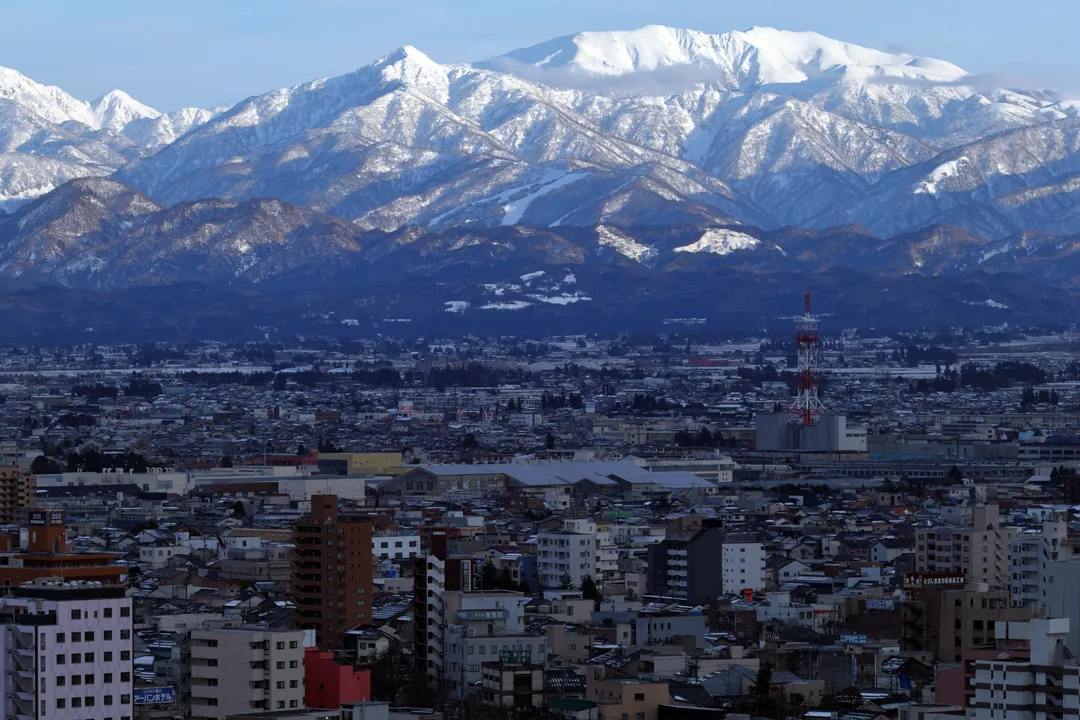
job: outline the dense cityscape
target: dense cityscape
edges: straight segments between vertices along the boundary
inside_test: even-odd
[[[3,531],[4,692],[10,717],[426,719],[488,717],[664,720],[732,717],[925,720],[991,716],[1016,681],[1038,687],[1040,711],[1064,718],[1080,704],[1080,667],[1065,648],[1080,646],[1080,517],[1080,391],[1079,337],[1071,331],[997,327],[932,334],[834,330],[810,312],[769,336],[711,341],[689,333],[642,337],[296,339],[289,343],[207,343],[11,348],[0,353]],[[1007,666],[1008,690],[992,679]]]

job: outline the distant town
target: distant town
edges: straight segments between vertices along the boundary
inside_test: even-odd
[[[785,334],[718,341],[682,334],[640,337],[294,339],[290,342],[41,347],[0,349],[0,608],[7,626],[0,658],[6,718],[274,718],[364,720],[534,717],[579,720],[700,720],[704,719],[921,720],[1078,717],[1080,699],[1080,333],[1001,327],[907,334],[836,328],[813,315],[808,300]]]

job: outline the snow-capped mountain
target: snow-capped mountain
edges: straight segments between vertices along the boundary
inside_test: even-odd
[[[0,67],[0,210],[13,208],[45,193],[73,178],[109,175],[133,158],[146,154],[213,116],[214,111],[184,110],[164,115],[119,90],[114,90],[91,102],[76,99],[57,87],[40,84],[13,70]]]
[[[470,65],[441,65],[413,47],[403,48],[354,72],[248,98],[223,111],[184,110],[161,115],[117,91],[88,104],[10,71],[0,75],[0,147],[18,156],[0,163],[0,207],[12,209],[74,176],[111,175],[164,205],[215,197],[233,201],[269,197],[355,222],[363,229],[393,230],[413,223],[437,229],[457,227],[672,224],[824,227],[856,221],[886,236],[913,231],[934,223],[954,224],[990,238],[1002,238],[1020,231],[1071,232],[1074,148],[1061,138],[1078,118],[1076,107],[1051,92],[993,89],[983,79],[942,60],[870,49],[809,33],[759,28],[719,35],[650,25],[634,31],[578,33]],[[981,168],[962,188],[954,181],[969,160]],[[989,168],[1002,152],[1009,158]]]

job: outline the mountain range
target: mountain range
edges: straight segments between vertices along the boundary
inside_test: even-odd
[[[451,315],[539,307],[562,311],[600,307],[621,283],[657,284],[710,272],[797,277],[855,272],[867,277],[917,275],[948,288],[965,278],[1010,274],[1022,283],[1072,287],[1080,265],[1080,105],[1047,90],[1006,89],[941,60],[868,49],[810,33],[759,28],[719,35],[651,25],[634,31],[578,33],[469,65],[440,65],[413,47],[405,47],[354,72],[248,98],[230,107],[158,112],[117,89],[89,103],[0,67],[0,214],[0,278],[95,293],[196,282],[247,293],[283,280],[317,294],[331,277],[346,293],[393,278],[435,277],[449,289],[429,306]],[[999,312],[1037,302],[990,294],[977,293],[956,302]],[[528,284],[519,276],[543,272]]]

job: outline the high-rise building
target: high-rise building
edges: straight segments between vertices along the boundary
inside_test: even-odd
[[[440,685],[447,682],[445,667],[446,657],[446,626],[454,608],[446,592],[470,591],[479,586],[479,564],[474,558],[449,556],[448,547],[451,531],[448,527],[430,530],[425,554],[417,556],[415,563],[414,586],[414,654],[417,671],[427,673],[429,685]]]
[[[11,718],[31,718],[129,720],[133,715],[132,603],[122,587],[105,586],[92,582],[43,580],[14,588],[0,603],[0,619],[4,624],[0,654],[0,691],[5,705],[4,716]]]
[[[916,547],[915,570],[920,573],[942,575],[962,574],[969,585],[984,584],[994,588],[1012,589],[1009,560],[1010,539],[1007,530],[1001,527],[998,505],[979,505],[972,509],[972,527],[941,526],[920,530],[916,533]]]
[[[14,523],[22,520],[26,512],[32,507],[36,497],[36,479],[34,475],[24,475],[18,467],[0,468],[0,523]]]
[[[190,668],[191,679],[189,717],[195,720],[222,720],[230,715],[263,710],[269,711],[296,710],[304,707],[304,674],[305,632],[301,630],[276,630],[261,628],[225,628],[210,630],[193,630],[189,636]]]
[[[337,495],[314,495],[311,500],[311,515],[294,526],[292,585],[298,627],[316,629],[316,646],[324,651],[342,648],[344,634],[357,626],[371,623],[372,583],[372,521],[368,518],[339,515]]]
[[[567,583],[572,588],[581,588],[586,576],[598,582],[597,557],[598,541],[596,525],[593,521],[586,519],[565,519],[561,529],[541,532],[537,534],[537,560],[541,585],[546,588],[564,587]]]

